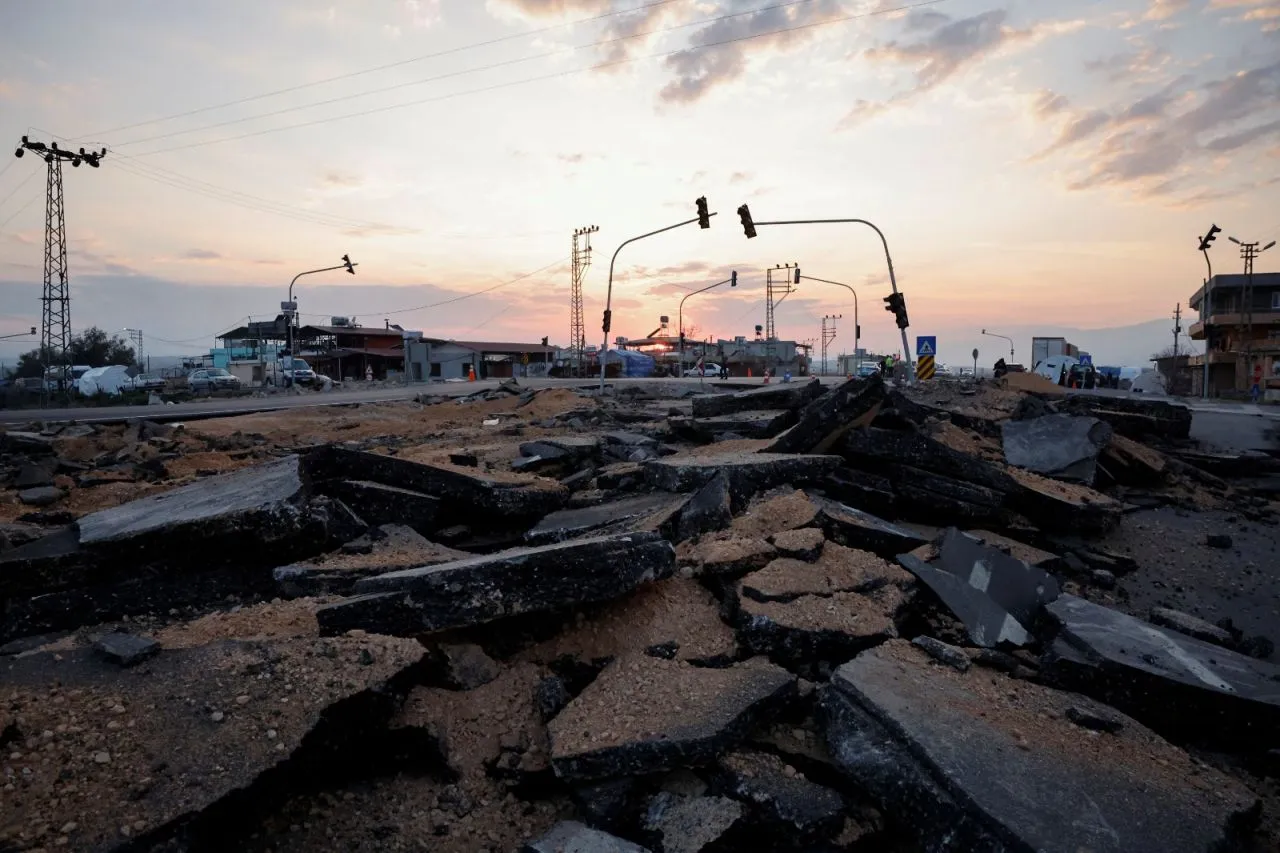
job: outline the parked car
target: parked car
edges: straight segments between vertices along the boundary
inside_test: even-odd
[[[301,358],[282,356],[279,360],[275,374],[271,378],[271,383],[289,387],[294,384],[305,386],[317,384],[317,375],[307,362]]]
[[[129,386],[133,390],[142,391],[163,390],[166,386],[166,380],[158,374],[144,373],[133,377]]]
[[[188,377],[188,387],[192,392],[205,393],[217,390],[239,390],[241,383],[240,379],[222,368],[206,368],[193,371]]]
[[[705,370],[701,370],[696,366],[685,369],[684,376],[689,377],[696,377],[702,375],[713,377],[718,376],[721,370],[720,364],[708,362],[704,366]]]
[[[874,361],[864,361],[857,367],[857,376],[864,378],[880,372],[880,364]]]

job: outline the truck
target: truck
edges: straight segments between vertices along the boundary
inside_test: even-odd
[[[1057,356],[1067,356],[1073,358],[1078,358],[1079,352],[1078,347],[1068,342],[1062,337],[1032,337],[1032,354],[1031,363],[1033,371],[1044,360]]]

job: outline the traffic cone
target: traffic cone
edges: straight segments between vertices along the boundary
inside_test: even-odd
[[[474,366],[469,366],[468,375],[468,382],[476,382],[476,376]]]
[[[752,375],[752,370],[749,366],[747,369],[747,373],[746,374],[747,378],[751,378],[753,374]]]

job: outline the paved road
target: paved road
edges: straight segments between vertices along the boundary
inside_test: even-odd
[[[304,392],[297,394],[281,393],[263,397],[213,398],[162,406],[71,407],[48,409],[0,409],[0,424],[23,424],[35,421],[49,422],[82,421],[100,423],[142,418],[160,421],[193,420],[303,407],[334,406],[410,399],[419,394],[461,396],[481,390],[495,388],[500,380],[491,379],[468,383],[440,383],[385,387],[367,390],[338,390],[326,393]],[[536,389],[551,387],[595,387],[599,380],[523,378],[517,380],[523,388]],[[611,379],[609,385],[622,386],[640,384],[667,383],[699,387],[698,379]],[[759,384],[759,380],[722,382],[708,379],[701,387],[730,390],[748,387],[746,383]]]

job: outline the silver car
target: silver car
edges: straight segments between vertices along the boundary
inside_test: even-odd
[[[132,389],[140,391],[163,390],[166,386],[166,381],[161,375],[145,373],[137,376],[132,379],[131,384]]]
[[[188,387],[192,392],[205,393],[220,390],[239,390],[241,383],[240,379],[222,368],[206,368],[193,371],[188,377]]]

